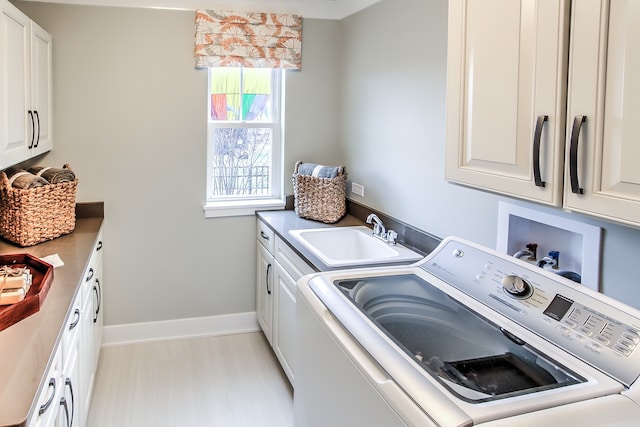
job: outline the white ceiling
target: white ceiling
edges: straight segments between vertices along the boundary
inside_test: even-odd
[[[27,0],[34,1],[83,5],[152,8],[183,10],[210,9],[239,11],[276,12],[297,14],[307,18],[330,19],[341,19],[376,3],[381,0]]]

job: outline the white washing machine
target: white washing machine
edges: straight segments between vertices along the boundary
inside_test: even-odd
[[[447,238],[427,257],[414,265],[333,271],[304,277],[298,282],[298,341],[294,401],[295,427],[486,426],[640,426],[640,385],[636,385],[640,372],[640,312],[617,301],[527,263],[458,238]]]

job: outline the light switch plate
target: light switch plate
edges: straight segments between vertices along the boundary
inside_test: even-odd
[[[364,197],[364,186],[355,182],[352,182],[351,186],[351,190],[353,194],[363,197]]]

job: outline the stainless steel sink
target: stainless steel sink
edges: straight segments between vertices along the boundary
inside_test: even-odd
[[[370,229],[364,226],[354,226],[352,227],[328,227],[324,228],[289,230],[290,235],[303,245],[323,261],[326,265],[333,267],[418,261],[424,257],[414,251],[399,244],[395,245],[390,245],[374,237]]]

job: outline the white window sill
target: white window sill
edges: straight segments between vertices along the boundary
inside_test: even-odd
[[[241,200],[229,201],[209,202],[203,206],[204,213],[206,218],[241,216],[255,215],[255,212],[261,210],[272,210],[283,209],[285,206],[285,202],[280,199],[266,199],[262,200],[257,199],[253,200]]]

